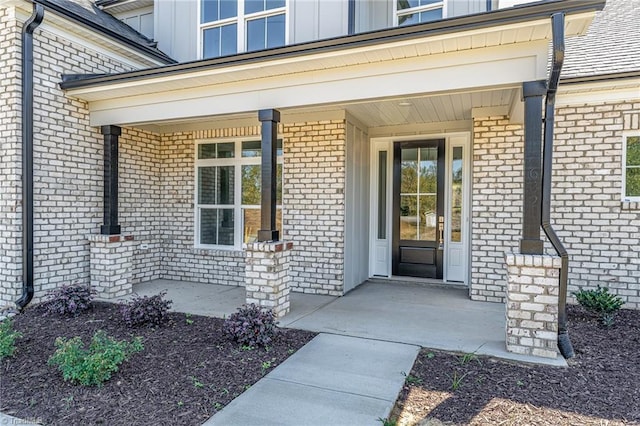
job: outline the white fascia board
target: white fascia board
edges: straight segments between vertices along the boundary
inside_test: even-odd
[[[401,59],[372,64],[297,73],[289,75],[243,81],[99,101],[89,102],[92,125],[129,124],[251,112],[267,108],[296,108],[318,105],[327,105],[401,96],[477,90],[481,88],[512,86],[525,81],[541,79],[546,76],[547,41],[539,41],[415,58]]]

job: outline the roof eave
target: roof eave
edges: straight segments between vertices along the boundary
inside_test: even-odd
[[[622,72],[603,74],[598,74],[582,76],[565,77],[560,79],[561,85],[587,83],[631,79],[640,77],[640,69],[635,71]]]
[[[147,46],[137,43],[122,35],[116,32],[103,27],[90,20],[76,14],[48,0],[34,0],[34,2],[41,4],[47,9],[63,16],[67,17],[84,26],[108,36],[108,37],[126,45],[131,48],[149,57],[151,57],[165,64],[176,64],[176,61],[165,54]]]
[[[440,35],[469,30],[486,28],[494,26],[530,21],[550,16],[554,13],[561,12],[572,14],[600,11],[604,8],[605,0],[585,0],[578,2],[559,0],[554,0],[484,13],[446,19],[423,24],[403,27],[397,27],[370,32],[286,46],[255,52],[250,52],[224,57],[195,61],[116,74],[83,78],[63,79],[59,86],[64,90],[77,89],[101,86],[116,82],[139,80],[157,76],[166,76],[250,63],[335,51],[343,49],[373,45],[421,37]]]

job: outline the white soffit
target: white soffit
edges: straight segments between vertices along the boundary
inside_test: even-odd
[[[123,1],[106,6],[100,8],[111,14],[122,13],[141,9],[147,7],[153,7],[153,0],[130,0],[126,1]]]

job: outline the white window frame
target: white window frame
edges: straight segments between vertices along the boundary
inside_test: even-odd
[[[436,3],[405,9],[398,9],[397,4],[397,0],[392,0],[393,8],[394,26],[399,26],[399,17],[405,15],[414,13],[418,13],[432,10],[441,9],[442,11],[442,19],[445,19],[447,16],[447,6],[448,0],[442,0]]]
[[[237,24],[237,54],[247,52],[247,38],[246,34],[247,22],[253,20],[283,14],[285,15],[285,40],[284,45],[289,45],[289,38],[290,0],[285,0],[285,6],[283,7],[261,11],[249,14],[244,14],[245,4],[244,0],[237,0],[237,16],[220,20],[205,23],[201,23],[202,1],[198,0],[197,5],[198,30],[197,38],[199,59],[204,59],[203,44],[203,34],[205,30],[231,24]]]
[[[636,131],[632,132],[623,132],[622,151],[621,174],[622,183],[621,187],[621,196],[623,202],[640,202],[640,196],[626,196],[626,176],[627,166],[626,162],[627,146],[627,142],[628,138],[633,137],[640,137],[640,132]]]
[[[255,141],[260,141],[260,137],[241,137],[243,138],[208,139],[196,140],[194,152],[194,248],[221,250],[243,250],[243,234],[244,226],[242,213],[244,209],[261,209],[261,205],[242,205],[242,165],[261,165],[261,157],[242,157],[242,142]],[[198,171],[199,167],[211,167],[214,166],[234,166],[234,205],[199,204]],[[234,245],[223,245],[201,244],[200,239],[200,211],[207,208],[225,208],[234,210]],[[234,158],[198,159],[199,145],[210,143],[234,143]],[[278,155],[277,164],[281,165],[284,176],[284,160],[283,155]],[[277,209],[281,210],[282,206],[278,204]],[[277,139],[282,139],[279,135]]]

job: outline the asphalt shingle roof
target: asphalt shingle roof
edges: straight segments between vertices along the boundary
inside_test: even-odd
[[[93,0],[39,0],[45,7],[49,6],[80,22],[84,21],[91,24],[92,28],[112,35],[114,34],[124,38],[126,42],[135,47],[136,45],[168,63],[176,62],[156,47],[156,43],[135,30],[111,15],[103,11],[95,5]]]
[[[606,74],[622,73],[640,70],[640,30],[638,26],[640,19],[640,0],[607,0],[604,9],[596,14],[593,22],[584,36],[567,38],[566,42],[565,59],[562,71],[563,78],[592,76]]]

